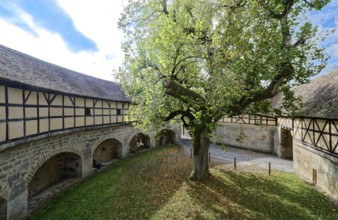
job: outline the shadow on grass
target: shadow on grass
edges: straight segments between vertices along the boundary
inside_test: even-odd
[[[114,166],[103,171],[85,180],[48,201],[43,207],[32,215],[29,219],[132,219],[146,219],[150,217],[164,206],[172,196],[182,185],[186,180],[191,170],[191,161],[179,159],[177,152],[177,147],[164,147],[143,153],[117,162]]]
[[[336,208],[326,197],[319,193],[312,187],[306,184],[293,174],[278,173],[274,176],[260,175],[250,173],[236,172],[219,169],[213,169],[213,175],[208,182],[200,183],[191,183],[192,189],[190,195],[196,199],[205,209],[210,209],[217,214],[220,219],[224,218],[239,219],[338,219]]]
[[[104,171],[88,178],[50,200],[42,208],[32,215],[30,219],[338,219],[338,215],[335,206],[312,187],[306,184],[293,174],[283,173],[275,173],[271,176],[226,170],[221,166],[211,167],[212,177],[206,182],[199,183],[187,181],[192,165],[190,158],[178,153],[177,147],[165,147],[145,152],[120,161]]]

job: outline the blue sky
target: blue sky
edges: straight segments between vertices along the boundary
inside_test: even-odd
[[[123,38],[121,31],[117,29],[117,23],[119,15],[122,9],[123,0],[0,0],[0,44],[4,45],[47,61],[59,65],[87,74],[108,80],[112,79],[112,70],[120,65],[124,55],[120,49],[120,44]],[[318,29],[323,33],[338,27],[338,0],[332,0],[323,10],[309,13],[309,19],[320,28]],[[338,30],[335,33],[330,35],[324,42],[318,42],[318,44],[324,47],[326,51],[331,57],[326,68],[321,74],[324,74],[338,67]]]
[[[28,25],[23,21],[21,19],[17,19],[17,12],[12,9],[11,5],[16,5],[23,11],[27,13],[32,16],[32,21],[38,26],[46,29],[50,31],[55,33],[59,33],[64,40],[70,50],[74,52],[78,52],[83,50],[88,51],[97,51],[98,49],[95,42],[87,37],[76,29],[71,17],[66,13],[56,1],[50,0],[11,0],[9,5],[3,4],[0,10],[0,14],[2,18],[11,23],[15,25],[36,36],[38,35],[33,28]]]
[[[122,62],[123,58],[123,54],[120,48],[120,44],[123,38],[122,32],[117,29],[117,24],[118,18],[122,9],[122,1],[112,0],[0,0],[0,44],[31,55],[44,60],[76,71],[108,80],[112,80],[112,70],[118,67]]]
[[[331,0],[331,2],[320,11],[313,11],[309,13],[309,17],[314,25],[318,26],[319,33],[324,33],[331,30],[336,29],[336,31],[328,36],[324,42],[318,42],[319,45],[326,49],[325,51],[330,57],[328,64],[325,69],[318,75],[322,75],[331,71],[338,68],[338,0]]]

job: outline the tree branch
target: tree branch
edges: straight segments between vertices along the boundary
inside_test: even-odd
[[[277,19],[281,19],[286,16],[289,10],[290,10],[294,3],[294,0],[287,0],[285,3],[284,8],[282,12],[283,13],[278,14],[274,12],[271,8],[267,7],[269,6],[265,4],[265,8],[268,10],[271,17]]]
[[[314,8],[315,7],[314,4],[313,4],[310,2],[306,0],[303,0],[303,2],[305,2],[309,7]]]
[[[163,0],[162,2],[163,12],[164,14],[169,15],[168,9],[167,6],[167,0]]]
[[[291,46],[295,48],[296,47],[300,45],[303,45],[304,44],[306,40],[303,38],[301,38],[299,39]]]
[[[191,8],[187,8],[187,11],[191,18],[194,25],[196,25],[195,17],[193,15],[191,11]]]
[[[173,64],[174,68],[173,66],[171,73],[172,76],[176,75],[175,73],[177,66],[177,64],[176,64],[180,51],[180,50],[183,45],[181,44],[177,47],[176,51]]]
[[[173,76],[176,76],[177,75],[179,71],[178,71],[175,73],[177,67],[187,60],[190,59],[202,59],[202,57],[196,56],[189,56],[185,57],[176,63],[174,67],[173,68],[172,72]],[[193,62],[189,62],[189,64],[192,63],[196,62],[195,61]]]
[[[186,117],[190,119],[191,121],[195,119],[195,118],[191,113],[190,111],[184,110],[176,110],[178,111],[174,111],[169,114],[169,115],[164,118],[164,121],[168,121],[174,118],[179,115],[183,116],[182,117],[182,118]]]
[[[183,122],[183,126],[187,128],[190,128],[190,126],[185,120],[183,114],[181,117],[181,121]]]
[[[231,8],[229,9],[234,10],[238,8],[244,7],[246,5],[247,1],[245,1],[247,0],[243,1],[242,5],[241,2],[239,2],[233,5],[225,5],[227,4],[221,6],[224,8]]]
[[[171,95],[177,98],[180,97],[179,100],[180,98],[183,102],[183,97],[188,97],[194,100],[203,100],[204,102],[204,98],[202,96],[195,92],[191,90],[184,87],[171,78],[166,78],[163,83],[163,86],[166,90],[167,94]],[[184,99],[186,103],[187,100],[188,99]]]
[[[238,105],[231,108],[231,115],[238,115],[243,113],[246,107],[248,107],[251,103],[264,100],[269,98],[273,98],[279,91],[279,87],[281,86],[285,79],[286,79],[293,74],[294,70],[293,66],[290,64],[282,64],[285,65],[285,66],[282,72],[275,77],[271,82],[267,88],[265,89],[260,90],[252,94],[250,94],[241,98]]]

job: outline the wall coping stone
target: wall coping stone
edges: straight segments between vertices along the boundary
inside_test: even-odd
[[[53,137],[61,135],[69,134],[77,132],[80,132],[94,130],[105,128],[114,127],[126,126],[130,126],[132,125],[128,123],[125,123],[121,124],[115,124],[97,125],[89,127],[83,127],[75,128],[59,131],[53,131],[35,136],[31,137],[27,137],[26,139],[22,139],[14,141],[0,145],[0,154],[4,151],[22,144],[30,143],[31,142],[36,141],[50,137]]]
[[[320,151],[315,148],[310,144],[306,143],[296,139],[293,139],[294,143],[298,143],[298,145],[297,146],[309,151],[331,161],[336,166],[338,166],[338,158],[337,158],[326,153]]]

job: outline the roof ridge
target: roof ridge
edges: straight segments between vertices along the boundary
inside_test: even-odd
[[[130,101],[121,89],[120,85],[114,82],[87,75],[40,59],[16,50],[0,45],[0,78],[37,87],[76,95],[106,99],[117,101],[124,101],[128,102]]]
[[[99,80],[108,81],[113,83],[116,84],[115,82],[111,80],[107,80],[103,79],[90,75],[85,74],[77,71],[75,70],[70,69],[57,64],[49,62],[39,58],[33,56],[27,53],[22,52],[15,49],[10,48],[5,46],[1,44],[0,45],[0,50],[4,49],[7,50],[12,51],[10,52],[16,53],[25,57],[29,57],[31,59],[37,60],[39,62],[45,63],[45,64],[54,66],[58,68],[64,69],[65,70],[74,72],[75,74],[79,74],[85,77],[88,77],[95,78],[95,80]]]

